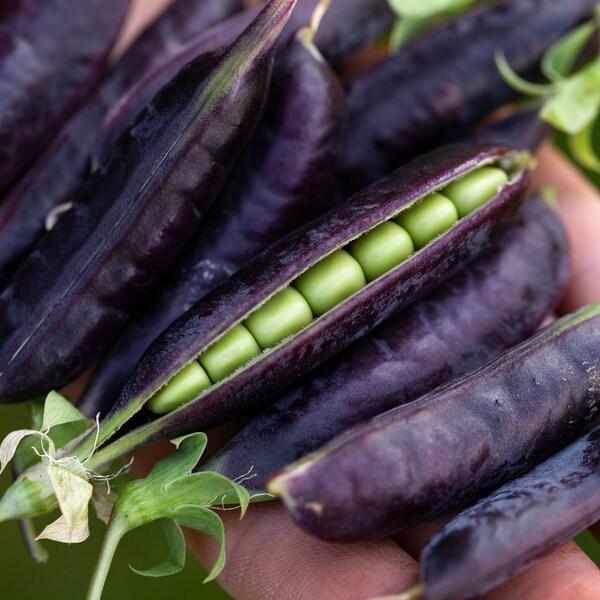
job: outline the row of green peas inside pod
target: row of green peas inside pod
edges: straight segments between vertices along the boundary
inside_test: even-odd
[[[496,195],[500,186],[508,182],[508,174],[499,167],[481,167],[410,206],[395,217],[380,224],[353,241],[324,258],[300,275],[290,284],[249,315],[243,322],[234,326],[171,379],[168,384],[154,395],[148,403],[148,408],[158,414],[165,414],[194,399],[250,361],[264,350],[271,348],[310,325],[314,319],[320,317],[373,281],[405,261],[417,250],[422,248]]]

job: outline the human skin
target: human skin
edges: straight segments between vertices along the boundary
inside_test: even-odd
[[[383,595],[398,594],[418,582],[418,552],[442,522],[430,523],[396,537],[364,543],[332,544],[310,538],[295,526],[283,507],[277,501],[252,506],[242,521],[236,511],[219,513],[225,524],[227,563],[217,582],[236,600],[313,600],[364,600]],[[558,198],[557,210],[567,229],[572,251],[572,276],[559,310],[562,315],[592,302],[600,301],[600,194],[574,167],[549,145],[538,153],[539,164],[534,176],[536,187],[551,185],[556,189]],[[600,571],[574,542],[570,542],[546,557],[530,569],[482,597],[482,600],[598,600],[600,587]],[[204,566],[211,567],[217,556],[218,544],[206,535],[187,532],[188,546]],[[133,4],[135,22],[131,22],[129,31],[135,31],[138,19],[146,21],[145,3],[154,10],[167,3],[162,0],[138,0]],[[136,462],[140,473],[165,451],[167,444],[160,444],[138,456]],[[208,433],[212,444],[231,436],[233,426],[228,425]],[[591,528],[600,541],[600,523]]]

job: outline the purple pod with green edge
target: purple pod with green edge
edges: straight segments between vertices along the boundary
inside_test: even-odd
[[[133,318],[94,374],[77,406],[86,415],[107,414],[146,348],[167,326],[207,293],[265,248],[320,213],[324,194],[340,154],[346,122],[345,96],[341,84],[307,37],[309,31],[301,30],[276,60],[264,117],[236,168],[223,196],[201,227],[172,272],[161,284],[147,307]]]
[[[17,272],[0,297],[0,402],[15,402],[34,398],[69,382],[83,372],[114,341],[127,319],[174,261],[195,232],[200,221],[225,184],[230,171],[253,132],[264,107],[277,40],[296,0],[272,0],[243,34],[230,45],[202,56],[185,68],[153,101],[82,191],[80,199],[47,234]]]
[[[177,374],[197,359],[207,347],[227,334],[277,293],[288,288],[297,277],[367,232],[418,205],[438,189],[485,166],[495,165],[505,171],[509,179],[486,204],[459,221],[403,262],[348,297],[298,332],[258,356],[179,408],[123,436],[120,447],[137,445],[215,426],[250,411],[309,370],[319,365],[457,272],[488,247],[495,233],[510,221],[521,206],[528,181],[530,156],[500,147],[454,146],[440,149],[416,159],[387,178],[357,194],[343,205],[330,211],[266,250],[210,293],[172,324],[147,350],[113,408],[99,426],[99,443],[103,444]],[[89,439],[82,447],[82,452],[88,451]]]
[[[2,86],[0,97],[0,190],[7,187],[45,145],[82,98],[97,83],[105,69],[109,54],[118,34],[130,4],[129,0],[91,0],[74,4],[67,0],[5,0],[0,8],[0,33],[2,41],[2,52],[0,56],[0,79]]]
[[[105,75],[99,87],[81,105],[56,134],[50,144],[21,178],[6,194],[0,206],[0,289],[4,286],[12,273],[31,250],[43,234],[45,217],[56,207],[73,200],[90,172],[93,163],[97,166],[108,153],[93,157],[93,150],[104,119],[115,103],[149,70],[155,69],[172,57],[189,38],[201,36],[200,32],[240,9],[241,0],[179,0],[171,5],[146,28]],[[235,36],[224,30],[219,44],[207,43],[205,50],[226,42]],[[237,26],[233,33],[241,33],[243,27]],[[153,90],[159,92],[161,84]]]
[[[579,23],[593,16],[595,0],[506,0],[480,6],[424,34],[356,79],[351,85],[348,94],[350,117],[347,140],[339,176],[346,193],[359,189],[389,172],[416,154],[434,146],[447,133],[469,125],[517,96],[517,92],[505,84],[495,63],[495,52],[503,51],[510,65],[524,76],[532,76],[544,52],[552,43]]]
[[[450,521],[430,539],[420,555],[421,584],[414,591],[413,599],[436,600],[456,598],[475,598],[543,559],[548,554],[600,519],[600,426],[522,476],[504,485]],[[590,367],[598,371],[598,363],[591,363]]]
[[[297,524],[310,534],[329,541],[345,541],[383,537],[399,532],[468,504],[512,477],[547,458],[579,434],[597,413],[600,402],[600,380],[597,369],[600,359],[600,302],[562,319],[480,368],[406,405],[398,407],[348,431],[314,453],[276,473],[268,482],[268,490],[282,499]]]
[[[241,484],[253,491],[264,491],[269,475],[315,450],[348,428],[402,404],[408,403],[433,389],[478,367],[504,350],[530,336],[557,304],[563,293],[569,272],[568,245],[564,229],[554,212],[540,200],[532,199],[526,203],[516,222],[498,237],[490,249],[461,272],[429,295],[382,324],[368,336],[360,340],[326,363],[304,383],[287,391],[247,425],[217,454],[203,468],[237,480],[246,475]]]

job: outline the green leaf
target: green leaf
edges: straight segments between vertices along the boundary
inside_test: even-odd
[[[517,74],[508,63],[504,54],[502,51],[496,51],[495,56],[496,64],[502,76],[507,84],[520,93],[533,97],[549,95],[557,90],[555,84],[534,84],[524,79]]]
[[[169,482],[181,476],[188,475],[197,464],[205,449],[207,442],[207,436],[203,433],[195,433],[173,441],[178,451],[160,461],[153,469],[145,480],[150,481],[155,481],[166,478]]]
[[[600,159],[596,153],[593,146],[593,139],[594,123],[591,123],[579,132],[573,135],[568,137],[568,145],[571,152],[577,161],[584,167],[600,174]]]
[[[165,561],[154,567],[146,570],[136,569],[130,565],[130,568],[136,573],[143,576],[152,577],[161,577],[175,574],[181,571],[185,565],[186,551],[185,539],[182,531],[180,527],[175,521],[169,519],[164,521],[164,527],[168,551],[168,557]]]
[[[88,423],[88,419],[70,402],[65,398],[56,392],[52,391],[47,396],[44,407],[44,414],[41,428],[42,432],[48,430],[52,427],[63,424],[81,421]]]
[[[541,112],[541,117],[559,130],[572,134],[577,133],[591,124],[597,116],[600,105],[600,58],[599,58],[572,77],[562,82],[560,91],[547,100]]]
[[[165,486],[165,492],[173,499],[175,504],[186,502],[206,506],[232,504],[239,504],[243,516],[249,504],[249,493],[245,488],[231,481],[222,475],[211,472],[198,472],[171,482]]]
[[[544,55],[541,65],[542,71],[546,77],[552,81],[560,81],[568,76],[585,46],[591,37],[596,32],[597,28],[595,23],[590,22],[579,27],[570,32],[552,45]]]
[[[222,570],[225,564],[226,556],[224,540],[224,526],[219,516],[209,509],[200,506],[192,505],[181,505],[175,511],[177,522],[182,525],[210,535],[216,539],[220,545],[220,550],[217,559],[210,572],[204,581],[206,583],[216,578]]]

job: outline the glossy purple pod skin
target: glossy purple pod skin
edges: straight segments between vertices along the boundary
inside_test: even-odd
[[[129,0],[91,0],[74,4],[68,0],[3,0],[0,9],[0,79],[2,86],[0,97],[0,190],[5,189],[50,139],[79,101],[97,83],[105,69],[109,53],[115,41],[130,4]]]
[[[597,369],[600,361],[600,304],[557,321],[527,341],[460,379],[443,386],[410,404],[396,408],[350,430],[319,450],[276,474],[268,484],[269,491],[281,497],[297,524],[310,534],[333,542],[384,537],[409,528],[470,503],[512,477],[550,456],[580,433],[597,413],[600,403],[600,380]]]
[[[161,284],[149,305],[131,321],[94,374],[77,407],[88,415],[105,414],[112,406],[146,348],[173,321],[216,286],[265,248],[320,213],[324,194],[340,154],[346,122],[345,96],[340,81],[305,37],[306,31],[295,36],[276,61],[264,117],[235,170],[223,196],[196,234],[172,273]]]
[[[40,242],[12,279],[0,298],[0,338],[4,342],[0,351],[0,401],[14,402],[33,398],[68,383],[85,370],[110,345],[130,315],[173,262],[195,232],[199,222],[226,183],[227,177],[252,133],[264,107],[277,39],[296,0],[272,0],[244,33],[229,46],[196,59],[158,94],[101,168],[82,190],[81,199]]]
[[[518,94],[505,84],[496,65],[494,55],[497,50],[503,51],[510,65],[521,74],[531,75],[542,55],[549,45],[580,22],[592,16],[595,0],[506,0],[483,5],[419,37],[396,54],[381,62],[353,82],[348,93],[350,116],[348,136],[340,171],[340,181],[347,193],[361,188],[389,172],[416,154],[434,146],[444,134],[472,124],[496,108],[515,98]]]
[[[114,144],[123,131],[154,95],[164,82],[172,78],[176,72],[191,60],[199,53],[224,43],[241,28],[245,27],[254,11],[247,11],[213,28],[197,38],[193,39],[168,61],[161,64],[157,69],[149,71],[118,103],[108,115],[96,147],[95,160],[99,160]],[[315,44],[328,62],[335,66],[353,52],[382,34],[391,24],[393,16],[385,0],[346,0],[332,2],[321,23],[315,37]],[[299,0],[281,39],[281,44],[286,43],[298,29],[308,26],[319,0]]]
[[[564,229],[552,210],[539,200],[534,199],[527,202],[515,223],[498,237],[488,252],[429,295],[379,326],[373,333],[357,342],[325,364],[302,385],[290,389],[242,429],[204,468],[234,479],[250,473],[243,485],[254,491],[264,491],[268,475],[316,450],[348,428],[402,404],[408,403],[435,388],[480,366],[506,349],[530,336],[559,301],[567,280],[569,268],[568,246]]]
[[[421,577],[424,587],[421,597],[425,600],[439,600],[477,597],[529,567],[600,519],[600,426],[524,475],[506,484],[453,519],[431,538],[420,556]],[[597,362],[593,366],[599,372]]]
[[[298,377],[322,363],[404,307],[426,294],[487,248],[495,232],[513,218],[522,202],[528,179],[528,158],[501,147],[452,146],[419,157],[389,177],[357,194],[345,204],[329,212],[272,246],[210,293],[170,326],[148,349],[100,429],[103,439],[114,434],[122,412],[129,413],[142,407],[150,397],[213,341],[301,273],[332,252],[399,212],[402,208],[465,173],[485,164],[511,163],[512,179],[489,203],[460,221],[451,229],[407,260],[335,307],[299,333],[272,349],[262,353],[256,361],[213,386],[197,399],[150,423],[142,433],[145,442],[177,436],[187,432],[207,429],[249,412]]]
[[[93,156],[102,122],[113,106],[136,82],[146,72],[157,68],[171,57],[192,37],[199,37],[201,31],[210,27],[241,8],[241,0],[180,0],[175,2],[142,32],[105,76],[98,89],[83,102],[75,114],[61,127],[51,143],[15,185],[9,190],[0,206],[0,288],[5,285],[9,277],[43,234],[45,217],[58,205],[73,200],[90,172],[93,165],[98,166],[109,152]],[[234,35],[228,35],[222,42],[228,41]],[[132,124],[126,123],[120,133]],[[158,92],[162,84],[153,90]]]

